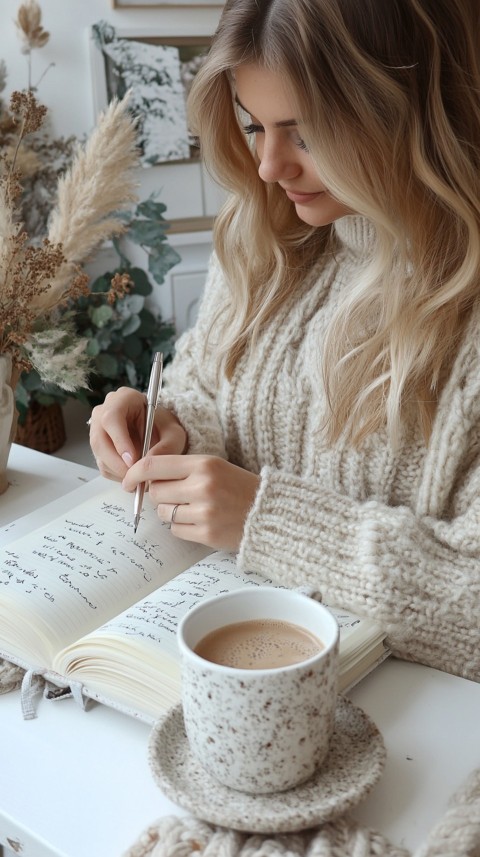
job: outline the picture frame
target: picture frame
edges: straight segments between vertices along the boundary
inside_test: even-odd
[[[198,147],[194,146],[193,141],[187,152],[174,154],[170,160],[144,161],[142,166],[147,166],[141,184],[161,188],[163,198],[167,205],[167,218],[170,224],[170,232],[200,232],[212,229],[214,218],[221,200],[221,196],[204,169],[199,157]],[[115,37],[123,42],[144,43],[148,46],[163,46],[176,49],[182,60],[207,52],[213,36],[192,34],[159,35],[151,28],[141,29],[137,28],[128,29],[115,28]],[[106,108],[113,97],[123,95],[122,91],[115,91],[107,58],[94,33],[95,25],[90,28],[89,46],[93,93],[94,117]],[[177,213],[179,195],[182,200],[181,217]],[[155,142],[163,135],[156,133],[151,134]],[[132,89],[131,84],[128,80],[125,88]],[[139,66],[134,62],[135,70]],[[149,105],[148,114],[152,113]]]
[[[111,39],[110,30],[98,27],[96,40],[103,39],[97,46],[103,62],[103,72],[107,104],[115,97],[121,98],[128,89],[132,94],[132,110],[137,115],[142,164],[147,166],[170,162],[187,162],[198,158],[198,147],[187,126],[186,101],[190,86],[208,51],[211,38],[200,36],[161,36],[126,37],[115,31],[115,38]]]

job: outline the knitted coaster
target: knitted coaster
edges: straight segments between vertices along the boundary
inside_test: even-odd
[[[210,825],[198,819],[190,818],[166,817],[147,829],[138,840],[122,857],[220,857],[410,857],[408,852],[392,845],[380,833],[360,827],[355,821],[345,818],[329,823],[316,830],[293,834],[273,835],[245,834]]]
[[[454,795],[447,813],[430,834],[425,844],[412,855],[409,851],[397,847],[376,831],[362,827],[352,819],[345,817],[326,824],[319,828],[301,833],[277,835],[250,835],[210,825],[196,818],[165,817],[148,827],[122,857],[214,857],[480,857],[480,769],[474,771],[461,789]]]
[[[20,688],[25,671],[21,668],[5,660],[0,659],[0,695]]]

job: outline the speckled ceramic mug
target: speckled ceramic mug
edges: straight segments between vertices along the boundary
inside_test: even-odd
[[[205,600],[190,611],[180,623],[177,636],[182,660],[182,699],[185,727],[191,751],[202,765],[217,781],[236,790],[256,794],[287,790],[309,779],[321,765],[328,751],[334,724],[337,690],[339,631],[337,622],[329,610],[319,602],[297,591],[267,587],[248,587]],[[311,658],[291,665],[268,669],[239,669],[213,663],[198,656],[194,650],[201,639],[214,630],[233,623],[264,619],[273,619],[295,624],[315,635],[324,647]]]

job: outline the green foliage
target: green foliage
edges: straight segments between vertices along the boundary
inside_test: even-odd
[[[85,350],[90,360],[89,387],[69,393],[54,385],[45,385],[35,370],[23,373],[16,389],[16,400],[20,424],[24,423],[29,405],[34,401],[46,405],[56,402],[64,404],[70,395],[92,406],[102,402],[108,392],[125,385],[144,391],[147,387],[153,353],[158,350],[162,351],[166,362],[172,356],[175,331],[173,324],[163,321],[159,314],[154,314],[145,304],[153,290],[151,279],[162,285],[166,274],[181,258],[166,241],[168,224],[164,219],[165,205],[152,198],[138,204],[133,212],[122,216],[126,227],[125,238],[145,249],[148,259],[148,272],[132,264],[124,249],[124,241],[115,240],[114,245],[119,257],[119,265],[115,270],[106,272],[91,283],[89,294],[78,298],[65,309],[58,324],[68,327],[71,323],[76,334],[86,338]],[[109,303],[107,296],[113,276],[118,273],[129,275],[133,285],[126,295]]]
[[[19,422],[22,426],[25,421],[29,407],[32,402],[37,402],[42,405],[49,405],[57,402],[62,405],[67,401],[68,394],[60,388],[54,385],[46,385],[40,378],[36,370],[32,370],[29,372],[23,372],[21,378],[17,384],[15,391],[16,401],[16,405],[19,416]]]
[[[107,272],[92,283],[90,296],[78,298],[76,305],[76,318],[78,331],[88,339],[87,352],[92,361],[92,373],[90,377],[90,389],[78,391],[75,397],[92,405],[102,402],[108,392],[124,385],[143,390],[147,388],[153,353],[158,350],[162,351],[165,359],[170,356],[173,349],[174,327],[155,316],[145,305],[145,300],[153,289],[144,270],[129,266],[128,272],[134,284],[133,289],[123,299],[117,299],[113,305],[108,304],[106,296],[112,277],[117,271]],[[127,266],[123,265],[118,271],[125,271]]]

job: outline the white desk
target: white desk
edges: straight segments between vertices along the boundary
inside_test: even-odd
[[[148,726],[105,707],[95,706],[83,713],[72,700],[51,702],[41,699],[36,720],[22,721],[18,691],[0,697],[0,842],[13,854],[20,853],[24,857],[118,857],[134,842],[143,829],[158,818],[170,814],[185,814],[162,795],[150,774],[147,757]],[[413,849],[419,845],[445,809],[449,797],[474,767],[480,766],[480,685],[419,666],[391,660],[384,663],[351,692],[351,698],[372,716],[384,735],[388,756],[385,772],[379,784],[354,814],[362,823],[375,827],[397,844]],[[52,479],[57,467],[65,478],[65,462],[35,453],[29,462]],[[0,513],[5,511],[6,493],[0,500]],[[21,511],[31,511],[26,502]],[[72,472],[74,485],[79,473]],[[17,457],[11,463],[17,469]]]
[[[0,528],[10,525],[13,530],[15,520],[35,510],[41,511],[43,506],[73,490],[89,480],[98,476],[98,471],[93,468],[56,458],[13,443],[8,462],[7,473],[10,484],[6,492],[0,496]],[[39,518],[38,526],[42,523]],[[0,531],[0,545],[2,544]]]
[[[71,700],[51,702],[41,699],[36,720],[23,722],[20,710],[19,693],[15,692],[0,697],[1,736],[0,741],[1,774],[0,785],[0,843],[21,846],[22,857],[119,857],[147,825],[167,814],[185,814],[161,794],[151,776],[147,759],[148,726],[100,705],[84,712]],[[380,782],[354,815],[363,823],[376,828],[400,845],[412,848],[418,846],[445,809],[449,796],[480,762],[479,712],[480,708],[480,686],[422,667],[391,660],[382,665],[351,693],[351,698],[372,716],[384,735],[388,753],[386,769]]]

